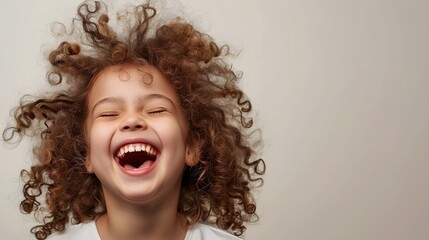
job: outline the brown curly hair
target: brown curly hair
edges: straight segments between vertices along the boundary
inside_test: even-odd
[[[3,140],[8,141],[27,135],[39,140],[34,148],[36,161],[30,170],[22,170],[24,200],[20,204],[22,212],[43,216],[42,224],[31,228],[37,239],[44,239],[55,231],[63,231],[70,218],[76,223],[92,220],[106,212],[100,183],[96,176],[87,172],[85,168],[87,145],[84,128],[86,116],[87,94],[95,75],[108,66],[125,63],[154,65],[169,79],[179,95],[186,120],[190,130],[188,140],[199,147],[199,163],[194,167],[187,168],[184,173],[178,211],[186,216],[191,224],[201,220],[209,221],[240,236],[245,230],[245,222],[257,220],[256,207],[251,190],[262,183],[262,176],[265,171],[265,162],[254,155],[261,139],[253,128],[253,120],[249,115],[252,109],[251,103],[236,83],[242,75],[236,73],[224,58],[230,54],[228,45],[218,46],[211,37],[198,31],[190,24],[178,18],[157,26],[155,9],[148,4],[139,5],[128,9],[118,22],[124,23],[125,34],[116,33],[110,25],[105,4],[98,1],[82,3],[78,8],[77,15],[66,37],[75,37],[75,42],[68,40],[63,42],[49,54],[50,67],[47,78],[53,89],[41,97],[24,96],[14,112],[14,123],[3,131]]]

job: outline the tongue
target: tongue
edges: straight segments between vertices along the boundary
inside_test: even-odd
[[[151,166],[154,162],[149,160],[146,161],[141,165],[137,168],[129,164],[125,164],[124,167],[127,170],[134,170],[147,168]]]

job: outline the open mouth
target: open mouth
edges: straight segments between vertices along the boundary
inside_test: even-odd
[[[154,147],[148,144],[138,143],[128,144],[123,146],[117,151],[116,156],[118,158],[118,162],[120,166],[127,170],[142,169],[151,166],[156,160],[158,152]]]

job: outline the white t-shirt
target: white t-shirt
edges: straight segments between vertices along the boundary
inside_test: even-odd
[[[96,227],[95,221],[70,226],[64,231],[55,233],[48,238],[48,240],[101,240]],[[189,228],[186,235],[184,240],[239,240],[241,239],[225,231],[204,223],[198,223],[193,226]]]

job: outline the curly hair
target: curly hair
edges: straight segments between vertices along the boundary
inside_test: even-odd
[[[23,212],[42,216],[42,223],[30,229],[37,239],[44,239],[55,231],[63,231],[71,218],[76,223],[93,220],[106,212],[101,185],[96,176],[87,172],[85,168],[85,160],[88,147],[84,129],[86,116],[87,94],[94,78],[99,72],[109,66],[126,63],[154,65],[169,80],[180,98],[185,118],[189,127],[188,141],[199,146],[199,161],[197,165],[186,169],[183,176],[178,211],[186,216],[192,225],[200,220],[213,222],[219,227],[240,236],[245,230],[245,223],[257,220],[255,201],[251,190],[262,183],[262,176],[265,172],[265,162],[256,156],[260,138],[255,137],[251,115],[252,105],[236,82],[242,77],[226,62],[225,57],[230,54],[228,45],[217,45],[211,37],[198,31],[190,24],[179,18],[157,25],[156,10],[147,3],[129,8],[118,22],[123,23],[126,34],[116,33],[110,25],[105,4],[98,1],[87,2],[80,5],[67,37],[75,37],[76,41],[64,41],[55,49],[51,51],[48,58],[51,65],[46,78],[53,89],[40,97],[24,96],[13,113],[14,122],[2,132],[4,141],[12,141],[15,137],[30,136],[37,140],[34,150],[36,161],[29,170],[22,170],[21,175],[24,182],[23,190],[24,198],[20,205]]]

